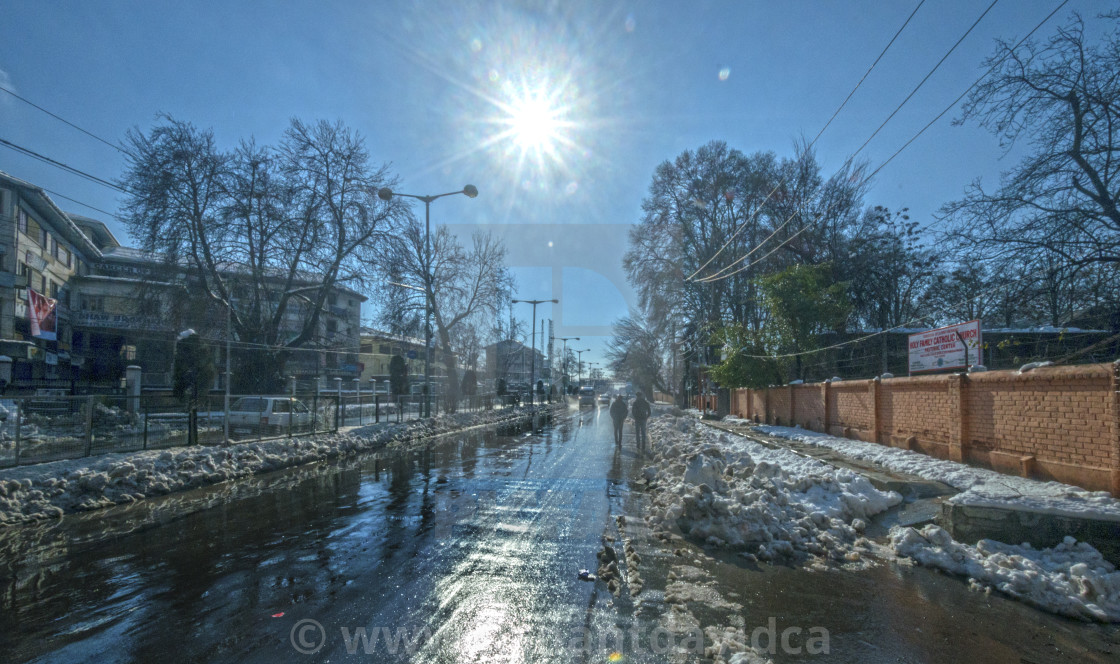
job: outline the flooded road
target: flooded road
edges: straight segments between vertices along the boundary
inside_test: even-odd
[[[663,623],[665,581],[683,559],[651,539],[638,542],[647,587],[637,598],[610,595],[604,584],[579,581],[578,569],[595,569],[604,538],[620,535],[618,515],[639,511],[644,495],[629,484],[642,464],[631,440],[616,449],[604,411],[575,411],[537,432],[480,430],[443,437],[423,451],[379,454],[344,463],[314,465],[49,523],[0,531],[0,661],[291,661],[556,662],[607,661],[616,644],[600,637],[608,630],[648,635]],[[862,572],[813,572],[777,567],[749,568],[733,555],[712,557],[693,546],[691,562],[713,578],[731,605],[693,610],[718,625],[736,613],[750,630],[774,618],[778,628],[822,626],[830,632],[830,655],[775,653],[775,661],[1113,661],[1118,647],[1115,629],[1056,618],[998,597],[967,591],[966,583],[931,572],[884,565]],[[667,653],[647,647],[623,649],[626,662],[670,661]]]

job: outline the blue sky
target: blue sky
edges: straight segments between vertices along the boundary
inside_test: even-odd
[[[364,134],[375,161],[391,163],[407,193],[442,193],[475,183],[479,198],[449,197],[432,204],[433,223],[485,226],[506,238],[522,298],[562,298],[559,312],[538,306],[537,317],[562,319],[557,336],[580,335],[592,361],[601,361],[606,329],[634,301],[619,266],[628,226],[639,219],[641,202],[657,164],[715,138],[747,153],[767,149],[788,157],[798,136],[814,137],[919,1],[569,2],[480,3],[452,2],[16,2],[7,3],[0,27],[0,84],[112,142],[133,125],[146,130],[161,111],[212,129],[225,147],[246,136],[268,144],[278,140],[290,118],[341,120]],[[985,9],[987,1],[927,0],[892,48],[815,147],[826,172],[841,165]],[[991,181],[1011,165],[994,138],[972,126],[951,127],[950,114],[880,173],[865,202],[910,210],[921,224],[976,177]],[[1059,4],[1057,0],[1002,0],[861,155],[875,168],[976,79],[996,37],[1016,41]],[[124,162],[117,151],[0,92],[0,137],[104,178],[119,177]],[[120,205],[115,192],[2,148],[0,169],[111,213]],[[534,103],[553,112],[544,139],[511,120]],[[1049,34],[1075,10],[1090,18],[1115,3],[1073,0],[1039,34]],[[105,219],[90,209],[58,197],[62,208]],[[127,241],[121,225],[105,220]],[[527,322],[528,305],[517,312]]]

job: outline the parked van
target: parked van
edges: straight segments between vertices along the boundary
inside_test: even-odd
[[[578,405],[581,407],[587,406],[594,407],[596,404],[596,394],[593,387],[581,387],[578,394]]]
[[[299,400],[283,397],[241,397],[230,408],[230,427],[231,433],[243,435],[275,435],[287,432],[290,424],[293,431],[307,430],[311,423],[311,410]]]

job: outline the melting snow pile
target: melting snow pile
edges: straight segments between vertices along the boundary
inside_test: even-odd
[[[920,529],[894,527],[891,532],[891,546],[898,555],[908,557],[923,565],[939,568],[948,572],[969,577],[972,587],[978,589],[994,589],[1042,609],[1070,617],[1108,622],[1120,622],[1120,573],[1092,546],[1068,536],[1059,546],[1048,549],[1033,549],[1027,544],[1016,546],[985,539],[972,546],[957,542],[943,529],[933,524]]]
[[[655,530],[675,530],[711,545],[744,548],[767,560],[789,558],[800,552],[854,562],[862,558],[856,546],[870,548],[870,542],[860,536],[868,518],[902,501],[898,493],[878,491],[865,477],[783,450],[770,449],[740,437],[708,428],[690,417],[660,417],[650,421],[652,464],[643,471],[655,495],[648,520]]]
[[[131,502],[150,496],[156,496],[332,458],[355,454],[399,442],[505,419],[526,416],[527,408],[447,415],[431,419],[398,424],[387,423],[354,428],[344,433],[236,444],[226,447],[197,446],[129,453],[118,453],[12,468],[0,471],[0,526]]]
[[[951,502],[959,505],[1014,507],[1046,513],[1073,517],[1120,520],[1120,502],[1106,492],[1092,491],[1053,481],[1046,482],[1003,474],[990,470],[928,456],[917,452],[817,433],[796,427],[758,426],[757,431],[831,449],[853,458],[873,462],[885,468],[948,484],[962,492],[952,497]]]

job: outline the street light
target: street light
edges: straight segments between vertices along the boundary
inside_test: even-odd
[[[393,196],[414,198],[423,201],[425,205],[425,254],[424,258],[425,328],[425,417],[431,417],[431,393],[430,389],[431,357],[431,334],[430,323],[432,292],[430,264],[431,263],[430,228],[430,204],[436,199],[447,196],[461,194],[473,199],[478,196],[478,189],[473,185],[467,184],[462,190],[435,195],[419,195],[394,192],[389,188],[381,188],[378,192],[378,197],[382,200],[387,202],[391,200]]]
[[[530,398],[530,405],[535,405],[535,340],[536,324],[535,309],[538,304],[549,302],[554,303],[558,303],[558,299],[542,300],[528,300],[512,299],[511,303],[528,303],[533,305],[533,328],[531,346]]]
[[[563,352],[562,350],[564,381],[565,383],[564,390],[567,394],[569,380],[566,350],[566,343],[570,340],[580,340],[580,337],[559,337],[563,342]]]
[[[577,354],[577,382],[578,386],[582,387],[582,352],[588,352],[592,349],[588,348],[586,349],[578,350],[574,350]]]

